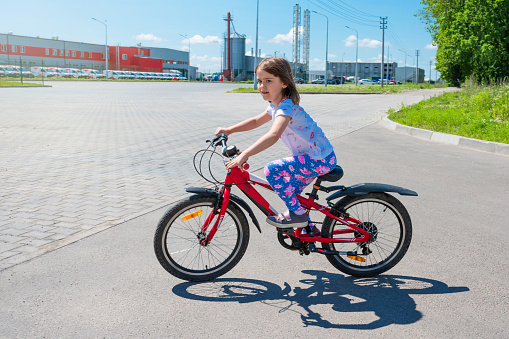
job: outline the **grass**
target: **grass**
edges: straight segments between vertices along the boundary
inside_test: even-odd
[[[472,80],[464,85],[461,91],[445,93],[410,106],[403,106],[399,111],[391,110],[388,118],[398,123],[414,127],[450,134],[483,140],[509,144],[509,83],[503,83],[496,85],[485,86],[476,85]]]
[[[23,84],[19,81],[0,80],[0,87],[20,86],[24,86],[28,87],[33,86],[41,86],[41,85],[37,83],[25,82],[24,80]]]
[[[355,86],[354,84],[334,85],[329,85],[326,87],[323,85],[298,85],[297,88],[300,93],[398,93],[407,90],[411,90],[431,88],[446,87],[446,84],[434,84],[422,83],[416,85],[412,84],[396,85],[384,85],[384,87],[377,85],[361,85]],[[231,90],[230,92],[257,92],[251,87],[242,87]]]

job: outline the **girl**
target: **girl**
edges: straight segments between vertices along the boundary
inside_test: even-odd
[[[271,102],[266,111],[259,115],[227,128],[219,127],[216,131],[216,135],[221,133],[230,134],[254,129],[272,120],[272,126],[269,131],[244,151],[237,157],[226,164],[227,169],[242,165],[251,156],[261,152],[276,143],[280,137],[290,150],[293,156],[273,161],[267,164],[264,169],[265,176],[271,186],[289,209],[277,216],[269,216],[266,221],[275,227],[284,228],[296,227],[301,228],[308,225],[308,218],[306,212],[297,199],[296,194],[300,194],[317,176],[326,174],[336,167],[336,158],[332,146],[317,123],[299,106],[300,96],[294,83],[289,62],[282,58],[273,57],[262,60],[255,70],[259,89],[264,100]]]

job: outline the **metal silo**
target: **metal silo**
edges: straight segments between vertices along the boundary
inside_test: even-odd
[[[245,69],[245,53],[246,43],[245,45],[246,36],[235,33],[231,34],[230,41],[230,64],[232,75],[237,76],[240,74],[242,74]],[[224,40],[225,52],[224,56],[226,56],[223,62],[223,67],[225,70],[228,66],[227,58],[228,54],[228,50],[227,48],[228,44],[228,40],[225,36]]]

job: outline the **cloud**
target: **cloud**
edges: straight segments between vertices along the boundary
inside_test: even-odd
[[[381,41],[378,40],[365,38],[360,40],[358,46],[360,47],[377,48],[381,48],[382,44]],[[345,42],[345,46],[348,47],[356,46],[356,41],[357,39],[355,35],[351,35],[344,40],[343,41]]]
[[[203,61],[216,62],[220,62],[221,60],[221,58],[219,57],[211,57],[207,55],[199,56],[197,56],[191,55],[191,59],[194,60]]]
[[[189,39],[192,45],[193,44],[206,44],[218,42],[221,42],[221,39],[219,37],[215,36],[209,36],[203,37],[200,35],[195,35]],[[181,41],[183,42],[181,43],[187,44],[189,40],[185,39]]]
[[[432,43],[433,44],[429,44],[425,46],[425,49],[437,49],[437,45],[435,45]]]
[[[274,37],[272,39],[268,40],[269,43],[284,44],[289,44],[293,43],[294,30],[293,26],[292,29],[286,34],[278,34]],[[303,28],[301,25],[299,28],[299,36],[303,36]]]
[[[146,41],[159,42],[163,41],[163,39],[152,34],[147,34],[141,33],[134,37],[136,39],[134,40],[142,41]]]

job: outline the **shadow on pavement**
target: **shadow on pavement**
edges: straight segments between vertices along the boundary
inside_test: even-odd
[[[244,303],[261,302],[267,305],[277,308],[279,313],[286,312],[294,312],[300,315],[304,326],[316,326],[324,328],[352,329],[367,330],[379,328],[393,324],[410,324],[419,321],[422,317],[421,312],[417,310],[415,301],[411,298],[411,294],[431,294],[436,295],[469,291],[468,287],[451,287],[440,281],[424,278],[390,275],[381,276],[370,278],[358,278],[314,270],[306,270],[302,272],[312,277],[299,281],[308,287],[297,287],[293,288],[286,282],[283,288],[270,282],[252,279],[230,278],[221,278],[210,282],[196,283],[187,282],[174,286],[173,292],[182,298],[213,302],[232,302]],[[362,323],[357,322],[347,323],[349,317],[341,316],[345,321],[337,324],[324,318],[327,316],[316,312],[311,309],[325,305],[331,305],[332,311],[344,313],[353,313],[366,312],[366,322]]]

